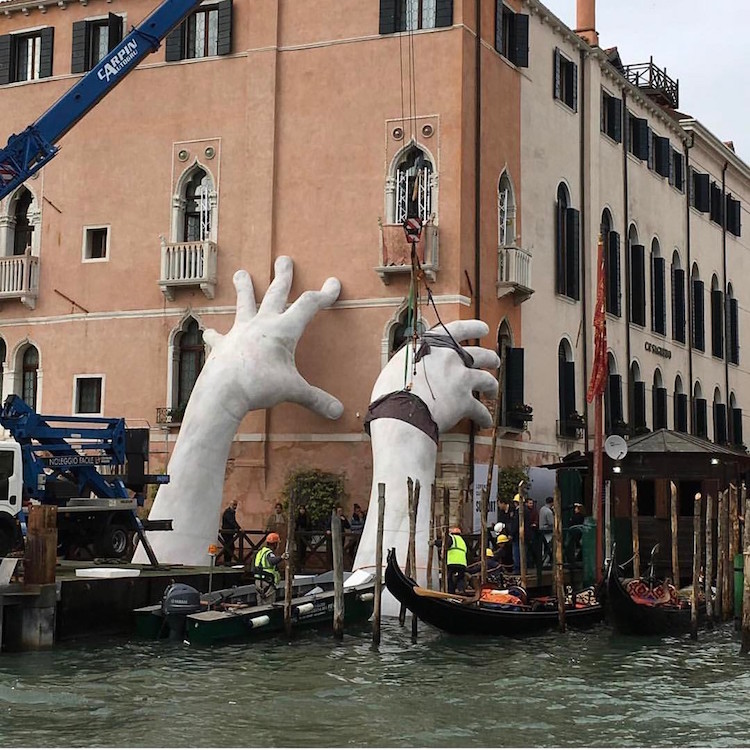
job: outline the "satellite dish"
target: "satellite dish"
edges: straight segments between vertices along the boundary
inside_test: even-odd
[[[619,435],[611,435],[605,439],[604,448],[607,455],[613,460],[618,461],[623,459],[627,455],[628,449],[626,441]]]

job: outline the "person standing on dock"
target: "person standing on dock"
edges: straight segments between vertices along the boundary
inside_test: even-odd
[[[234,498],[222,514],[221,527],[219,537],[223,547],[223,557],[224,565],[231,565],[233,560],[235,540],[241,528],[236,518],[236,510],[238,506],[238,501]]]
[[[277,587],[280,581],[279,564],[289,557],[287,553],[276,555],[280,542],[280,536],[275,532],[271,532],[267,536],[263,545],[255,555],[253,569],[254,573],[258,604],[272,604],[276,601]]]

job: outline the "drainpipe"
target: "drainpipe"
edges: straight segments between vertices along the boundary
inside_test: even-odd
[[[581,93],[579,99],[580,104],[579,123],[579,164],[580,198],[581,255],[582,327],[584,333],[582,350],[583,358],[583,394],[585,406],[588,381],[588,341],[587,312],[588,292],[586,282],[587,278],[588,248],[588,237],[586,229],[585,152],[585,117],[586,113],[585,102],[586,93],[585,86],[585,50],[580,50],[579,64]],[[584,437],[587,452],[589,447],[589,420],[585,419]]]
[[[688,330],[686,334],[686,339],[688,346],[688,373],[689,433],[694,435],[694,418],[693,357],[693,345],[692,341],[693,331],[693,306],[692,301],[693,297],[692,278],[690,217],[690,185],[689,150],[694,143],[691,137],[691,141],[684,146],[685,166],[684,176],[685,180],[686,218],[686,282],[688,321]]]
[[[727,417],[727,437],[733,442],[733,426],[730,416],[729,373],[729,344],[727,320],[728,305],[727,294],[728,285],[727,274],[727,257],[726,186],[726,174],[728,167],[728,161],[725,161],[722,171],[722,256],[723,278],[723,316],[722,325],[724,345],[725,400]]]
[[[622,139],[623,149],[623,191],[624,213],[624,228],[623,241],[625,277],[625,302],[624,306],[626,327],[626,368],[627,376],[628,420],[631,421],[631,417],[634,413],[633,406],[633,388],[631,368],[630,293],[630,256],[629,233],[629,194],[628,171],[628,139],[627,92],[623,91],[622,99],[623,103],[623,135]],[[631,424],[631,429],[635,426]]]

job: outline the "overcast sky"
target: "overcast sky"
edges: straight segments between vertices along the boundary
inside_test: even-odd
[[[654,64],[667,70],[668,75],[679,80],[679,110],[693,116],[723,141],[733,141],[737,152],[745,162],[750,163],[750,95],[748,88],[750,53],[750,0],[601,0],[597,0],[596,24],[601,46],[605,48],[617,46],[624,64],[647,62],[652,55]],[[545,5],[571,28],[576,29],[576,0],[541,0]]]

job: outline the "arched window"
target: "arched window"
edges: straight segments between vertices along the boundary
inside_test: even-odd
[[[183,242],[202,242],[210,238],[211,224],[211,212],[209,196],[211,191],[210,181],[205,170],[200,168],[195,170],[189,181],[187,182],[185,192],[185,205],[183,227]]]
[[[608,434],[625,434],[627,430],[623,417],[622,388],[622,377],[618,374],[617,369],[616,360],[610,351],[607,356],[608,360],[608,376],[604,396],[605,420],[605,432]]]
[[[559,183],[557,191],[555,219],[556,233],[556,292],[575,300],[580,299],[579,236],[579,211],[570,207],[570,198],[568,190],[564,183]]]
[[[697,264],[693,264],[691,272],[691,288],[692,322],[692,344],[694,348],[700,351],[705,351],[705,331],[704,308],[704,285],[700,278],[700,274]]]
[[[726,445],[728,441],[727,416],[726,404],[723,401],[719,387],[714,389],[713,402],[714,442],[721,445]]]
[[[603,210],[601,222],[601,230],[602,240],[604,244],[606,285],[606,296],[605,303],[606,311],[619,317],[621,313],[620,251],[620,236],[613,228],[613,218],[608,208]]]
[[[665,288],[666,276],[666,267],[665,260],[661,255],[660,245],[657,238],[653,238],[651,246],[651,314],[652,331],[666,336],[666,292]]]
[[[202,334],[197,321],[192,318],[187,318],[176,341],[176,355],[177,373],[174,406],[179,410],[184,410],[204,363],[205,355],[205,349]]]
[[[498,353],[504,361],[504,392],[502,402],[501,424],[517,429],[524,429],[532,414],[528,411],[525,396],[524,348],[514,347],[512,332],[507,320],[503,320],[498,330]]]
[[[721,290],[717,275],[713,274],[711,282],[711,331],[712,355],[719,358],[723,358],[724,354],[724,296]]]
[[[501,176],[498,187],[498,247],[513,246],[516,240],[516,210],[515,199],[512,185],[506,170]]]
[[[575,374],[575,366],[572,349],[568,341],[564,339],[559,343],[558,351],[559,436],[569,438],[576,438],[583,425],[582,417],[576,412]]]
[[[693,390],[693,409],[694,413],[693,434],[704,439],[708,439],[707,414],[707,402],[702,393],[700,382],[696,381]]]
[[[672,255],[672,266],[671,270],[672,280],[672,338],[684,344],[686,340],[685,331],[686,314],[685,301],[685,272],[682,268],[679,253],[676,248]]]
[[[412,340],[413,335],[412,310],[409,305],[399,314],[398,321],[391,329],[390,334],[389,359],[399,351],[403,345]],[[418,334],[427,329],[422,319],[418,319],[417,326],[417,332]]]
[[[730,395],[730,412],[731,418],[730,422],[731,432],[731,443],[735,446],[739,447],[744,446],[743,440],[742,419],[742,410],[738,407],[735,393],[733,391]]]
[[[39,362],[39,354],[37,349],[32,345],[28,345],[24,352],[22,358],[21,398],[33,409],[37,409],[38,374]]]
[[[645,247],[638,242],[638,233],[635,225],[631,225],[628,236],[628,246],[630,261],[630,318],[632,323],[642,326],[646,326],[645,265]]]
[[[738,321],[738,303],[733,292],[733,286],[730,282],[727,287],[727,357],[729,362],[733,364],[739,364],[739,344]]]
[[[678,374],[675,379],[674,392],[674,430],[686,433],[688,432],[688,396],[684,391],[681,377]]]
[[[634,434],[641,434],[648,431],[646,420],[646,392],[645,383],[642,379],[639,365],[636,361],[632,361],[630,369],[631,386],[630,409],[630,421]]]
[[[652,394],[652,404],[653,430],[663,429],[667,429],[667,390],[664,386],[661,372],[658,367],[654,372]]]
[[[14,213],[13,250],[13,255],[23,255],[31,251],[34,228],[30,220],[30,211],[33,199],[31,192],[24,187],[16,197]]]
[[[416,217],[421,218],[423,222],[429,220],[433,212],[433,166],[425,152],[416,145],[412,145],[403,154],[396,167],[395,174],[395,204],[393,213],[394,217],[393,223],[402,224],[407,218]]]

